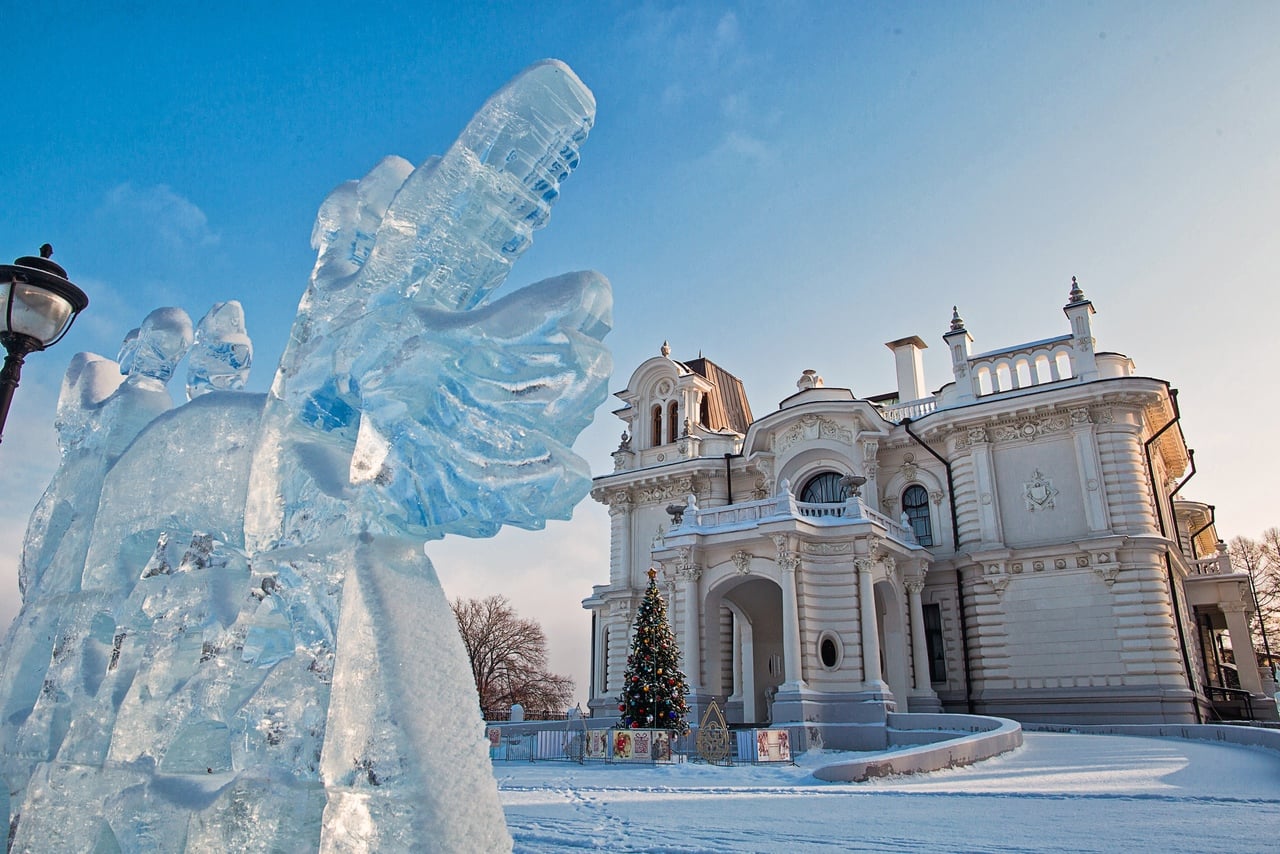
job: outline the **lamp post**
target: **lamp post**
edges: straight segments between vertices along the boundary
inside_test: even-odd
[[[58,342],[65,334],[78,313],[88,306],[88,298],[82,290],[69,281],[65,270],[50,259],[53,249],[48,243],[40,249],[40,257],[22,256],[11,265],[0,265],[0,342],[7,352],[0,375],[0,433],[1,437],[14,392],[19,384],[21,368],[27,355],[47,348]]]

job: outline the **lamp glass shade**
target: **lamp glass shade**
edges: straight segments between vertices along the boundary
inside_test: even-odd
[[[62,296],[44,288],[23,281],[12,281],[0,283],[0,303],[4,310],[0,322],[0,331],[24,335],[39,341],[43,348],[57,340],[64,331],[74,312],[72,303]]]

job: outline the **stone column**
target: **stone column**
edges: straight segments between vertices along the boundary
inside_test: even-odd
[[[1263,691],[1255,653],[1248,625],[1248,620],[1244,603],[1228,603],[1221,606],[1225,616],[1241,688],[1254,695],[1261,695]]]
[[[913,577],[905,579],[904,584],[908,593],[908,603],[911,632],[911,642],[914,677],[913,693],[924,695],[932,695],[927,639],[923,616],[921,594],[924,584],[924,578]]]
[[[692,547],[680,547],[674,571],[679,582],[684,611],[683,618],[684,628],[683,648],[691,692],[700,692],[703,686],[700,626],[700,614],[701,606],[699,588],[701,568],[694,563]]]
[[[855,558],[855,567],[858,574],[859,588],[860,620],[864,683],[867,688],[886,692],[889,688],[884,681],[881,667],[879,633],[875,606],[872,573],[873,561],[867,557]]]
[[[981,542],[985,547],[1003,543],[993,460],[993,452],[985,428],[969,428],[968,435],[974,474],[974,484],[977,495]]]
[[[1071,434],[1075,451],[1086,518],[1090,531],[1101,532],[1109,530],[1110,524],[1100,459],[1092,415],[1086,407],[1078,407],[1070,410]]]
[[[630,493],[626,490],[620,490],[609,495],[609,508],[611,536],[611,561],[610,584],[615,587],[626,588],[631,584],[632,543],[631,530],[633,503]]]
[[[782,687],[797,689],[805,686],[802,670],[802,654],[798,594],[795,579],[801,562],[798,552],[790,550],[787,536],[779,534],[773,537],[777,550],[776,562],[781,572],[783,618],[784,669],[786,680]]]

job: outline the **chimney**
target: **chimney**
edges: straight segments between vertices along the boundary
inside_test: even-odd
[[[885,345],[893,351],[895,356],[898,394],[900,402],[917,400],[926,396],[921,353],[928,346],[919,336],[911,336],[889,342]]]

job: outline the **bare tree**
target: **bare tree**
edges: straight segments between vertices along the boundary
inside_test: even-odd
[[[1253,622],[1253,632],[1255,639],[1255,649],[1273,657],[1280,653],[1280,546],[1280,528],[1272,527],[1263,532],[1261,539],[1255,540],[1244,537],[1235,537],[1230,544],[1230,553],[1235,569],[1248,572],[1251,576],[1258,612],[1258,619]]]
[[[564,712],[572,698],[574,686],[573,679],[547,673],[546,637],[539,623],[532,619],[520,618],[504,596],[495,595],[480,599],[455,600],[451,604],[470,662],[484,716],[489,720],[506,715],[514,703],[520,703],[530,717],[558,716]]]

